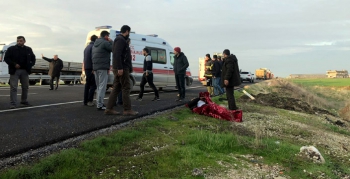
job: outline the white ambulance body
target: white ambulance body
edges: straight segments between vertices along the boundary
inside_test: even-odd
[[[4,44],[0,46],[0,83],[8,83],[9,79],[8,69],[8,65],[7,64],[4,60],[5,53],[10,46],[16,45],[16,42],[12,42],[14,43],[11,43],[7,45]]]
[[[143,67],[144,57],[141,51],[146,47],[148,48],[152,57],[153,65],[154,83],[156,87],[160,89],[165,88],[169,88],[174,89],[176,86],[175,77],[173,69],[174,56],[173,49],[166,41],[162,39],[157,37],[157,35],[146,35],[136,34],[132,32],[130,34],[131,44],[130,46],[132,59],[133,71],[130,75],[130,79],[132,82],[131,86],[139,86],[142,78],[143,72]],[[87,46],[90,42],[90,36],[95,35],[99,37],[101,32],[105,30],[110,33],[110,37],[113,41],[119,33],[120,35],[120,31],[111,29],[111,26],[104,26],[100,27],[96,27],[96,30],[90,31],[87,35],[85,46]],[[108,80],[108,86],[112,86],[114,77],[112,70],[112,53],[111,55],[111,63]],[[193,81],[189,67],[186,72],[186,82],[187,86],[191,85]],[[85,73],[83,67],[82,80],[80,81],[85,81]]]

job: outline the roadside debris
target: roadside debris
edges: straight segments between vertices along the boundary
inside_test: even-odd
[[[304,146],[300,148],[300,153],[298,153],[302,156],[304,156],[308,158],[309,159],[313,160],[314,163],[325,163],[325,160],[321,154],[318,150],[318,149],[313,146]]]

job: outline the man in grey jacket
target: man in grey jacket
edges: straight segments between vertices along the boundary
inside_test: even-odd
[[[94,44],[92,50],[92,55],[93,69],[95,73],[95,79],[97,87],[96,99],[97,103],[97,109],[100,110],[104,110],[107,108],[104,104],[104,100],[106,89],[108,77],[108,71],[110,68],[110,58],[112,50],[112,42],[113,42],[109,37],[109,32],[105,31],[101,31],[100,38],[97,39]]]
[[[176,82],[176,86],[178,87],[178,91],[179,97],[176,101],[182,102],[185,98],[185,81],[186,69],[188,68],[189,64],[187,58],[184,54],[179,47],[175,47],[174,50],[174,55],[175,53],[174,60],[174,70]]]

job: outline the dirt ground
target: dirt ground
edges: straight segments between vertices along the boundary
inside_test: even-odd
[[[279,108],[289,110],[311,114],[326,114],[333,115],[333,114],[324,109],[319,108],[311,105],[299,99],[287,97],[283,97],[275,93],[261,94],[261,93],[255,96],[255,100],[251,100],[248,96],[243,96],[237,101],[244,102],[250,102],[257,103],[263,105]]]

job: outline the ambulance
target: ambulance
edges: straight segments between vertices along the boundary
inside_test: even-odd
[[[130,74],[130,80],[131,88],[132,90],[134,85],[139,86],[143,75],[143,68],[144,56],[142,52],[144,48],[148,48],[152,57],[154,78],[153,81],[156,87],[162,90],[163,88],[172,89],[176,89],[175,75],[173,69],[174,58],[173,47],[166,41],[155,34],[149,35],[136,34],[135,32],[131,32],[129,37],[131,41],[130,47],[131,51],[133,69],[133,73]],[[93,34],[99,37],[102,31],[107,31],[110,33],[110,37],[113,41],[119,33],[120,35],[120,31],[112,29],[112,26],[102,26],[94,28],[96,29],[89,32],[86,37],[85,48],[90,42],[90,38]],[[111,87],[113,84],[114,76],[112,70],[112,53],[111,56],[111,62],[110,69],[108,73],[108,78],[107,87]],[[187,68],[185,77],[187,86],[192,85],[193,80],[191,74],[190,70],[191,69]],[[85,76],[84,67],[82,73],[81,80],[84,84],[86,78]],[[145,86],[149,88],[148,84]]]

